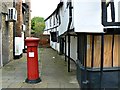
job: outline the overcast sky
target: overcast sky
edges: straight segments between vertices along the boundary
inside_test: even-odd
[[[44,17],[45,20],[55,9],[56,9],[57,5],[60,1],[61,0],[31,0],[31,10],[32,10],[31,14],[32,16],[30,17],[34,18],[32,17],[37,16]]]

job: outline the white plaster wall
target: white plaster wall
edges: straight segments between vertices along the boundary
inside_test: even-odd
[[[60,35],[67,31],[68,24],[69,20],[69,6],[67,9],[67,0],[64,0],[63,3],[63,5],[60,9],[61,20],[61,24],[59,28],[60,33],[58,34]]]
[[[20,32],[22,33],[21,42],[22,40],[21,44],[22,42],[22,49],[24,49],[24,43],[25,45],[24,40],[24,32]]]
[[[70,56],[71,58],[76,61],[77,60],[77,37],[72,36],[70,37]],[[66,54],[68,56],[68,36],[66,37],[66,41],[67,43],[66,43],[67,45],[66,45],[67,51],[66,51]],[[64,53],[65,53],[65,50],[64,50]],[[64,48],[65,49],[65,48]]]
[[[54,42],[50,41],[50,45],[52,48],[56,50],[55,47],[55,43],[57,42]]]
[[[55,50],[59,52],[59,43],[50,41],[50,46]]]
[[[120,16],[119,15],[120,7],[119,9],[120,4],[120,0],[114,0],[115,10],[115,22],[116,22],[120,21],[118,19]]]
[[[45,21],[45,30],[48,29],[48,21]]]
[[[72,1],[73,9],[73,19],[72,24],[75,29],[75,32],[90,32],[99,33],[103,32],[103,26],[101,22],[101,0],[91,0],[93,1],[87,0],[72,0],[73,2]],[[60,8],[61,24],[58,28],[59,34],[60,35],[62,35],[65,31],[66,33],[68,25],[69,19],[69,8],[67,8],[67,0],[64,0],[63,3],[63,7]],[[71,50],[70,55],[71,53],[71,58],[75,60],[77,59],[77,37],[72,36],[71,39]],[[115,22],[120,21],[120,2],[119,2],[120,0],[114,0],[115,2],[115,10],[116,14],[115,12],[116,17]],[[50,45],[51,47],[59,52],[59,43],[50,41]],[[110,21],[111,15],[109,7],[108,10],[108,21]],[[67,36],[67,42],[66,40],[67,47],[66,45],[67,49],[66,53],[68,57],[68,38]],[[49,27],[49,19],[47,22],[47,23]],[[54,31],[56,30],[51,30]]]
[[[72,0],[73,11],[72,15],[73,13],[73,18],[72,25],[75,29],[75,32],[88,32],[99,33],[103,32],[103,28],[104,28],[101,22],[102,21],[101,18],[101,11],[102,13],[101,6],[101,0],[91,0],[93,1],[87,0]],[[59,35],[60,35],[67,31],[68,24],[69,20],[69,7],[67,7],[67,0],[63,0],[63,6],[61,7],[59,13],[60,11],[61,21],[61,25],[59,27]],[[118,9],[120,4],[117,3],[120,2],[120,0],[114,0],[115,4],[115,21],[118,22],[119,14],[119,12],[120,10]],[[111,12],[109,6],[108,9],[108,21],[111,21]],[[49,27],[49,19],[47,22],[47,23]],[[54,15],[53,17],[51,17],[53,20]],[[52,24],[53,26],[53,21]]]
[[[115,10],[115,22],[118,22],[119,21],[119,17],[120,13],[119,15],[120,7],[119,9],[120,5],[120,0],[114,0],[114,2],[115,8],[114,6]],[[107,18],[109,23],[110,21],[111,23],[111,7],[110,6],[106,9],[108,10],[107,15],[108,13],[108,18]]]
[[[103,32],[103,28],[102,30],[103,27],[101,23],[101,0],[91,0],[93,1],[87,0],[75,0],[73,3],[73,8],[74,6],[73,10],[74,18],[74,22],[75,32]]]
[[[49,19],[44,23],[46,24],[46,28],[44,29],[49,29],[50,27],[50,19]]]
[[[120,0],[118,3],[118,20],[120,23]],[[119,26],[119,28],[120,28],[120,27]]]
[[[71,44],[70,42],[71,48],[71,52],[70,55],[71,53],[71,58],[76,61],[77,59],[77,37],[73,36],[71,36],[70,40],[71,38]]]
[[[49,34],[50,36],[50,31],[52,30],[46,30],[50,28],[50,25],[49,18],[46,22],[45,20],[45,28],[43,34]]]
[[[44,31],[43,34],[47,34],[50,35],[50,30],[46,31]]]
[[[57,43],[57,51],[60,52],[60,43]]]

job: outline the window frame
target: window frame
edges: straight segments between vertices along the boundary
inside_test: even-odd
[[[106,0],[102,1],[104,0],[101,1],[102,11],[102,25],[105,26],[120,26],[120,22],[116,22],[113,20],[111,21],[113,22],[108,22],[107,19],[107,8],[108,4],[110,4],[114,5],[114,1],[111,1],[106,4]],[[111,14],[114,14],[115,14],[115,10],[114,9],[116,8],[112,8],[112,5],[111,8],[113,9],[113,13],[111,10]],[[114,15],[112,19],[112,15],[111,16],[112,20],[114,17],[116,15]]]

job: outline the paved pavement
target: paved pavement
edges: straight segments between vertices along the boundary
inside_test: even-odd
[[[40,73],[39,73],[42,80],[42,82],[35,84],[31,84],[25,83],[25,79],[27,78],[26,71],[27,73],[26,58],[26,54],[24,54],[22,58],[18,60],[11,61],[10,63],[6,65],[1,69],[0,70],[2,70],[2,81],[1,80],[0,83],[2,82],[2,89],[3,88],[79,88],[79,87],[78,83],[76,79],[76,73],[75,64],[72,63],[72,70],[69,74],[67,71],[67,64],[64,60],[64,56],[59,56],[57,52],[50,48],[41,48],[39,54],[40,59],[39,60],[39,69]]]

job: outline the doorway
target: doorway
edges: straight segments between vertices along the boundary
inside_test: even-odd
[[[60,54],[59,52],[60,55],[64,54],[64,38],[62,36],[60,39]]]

